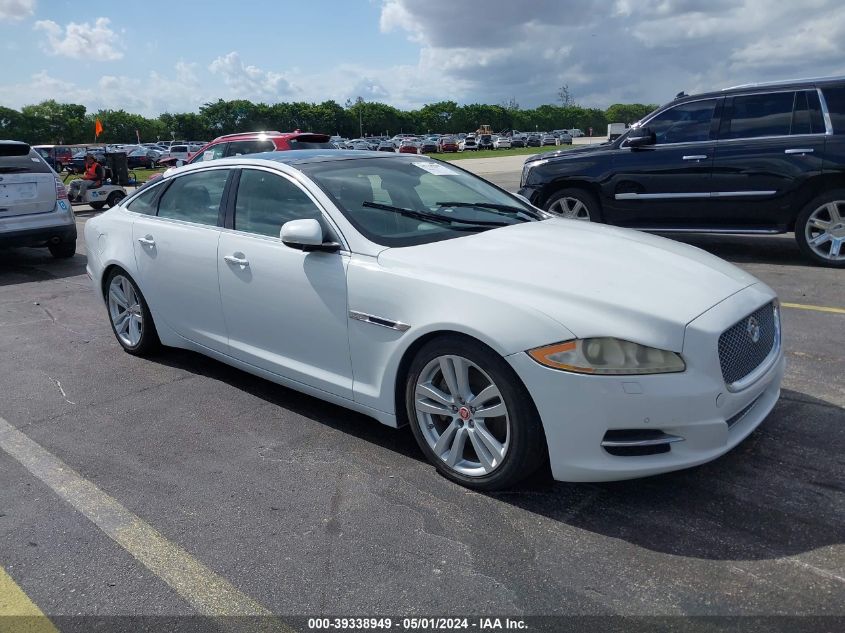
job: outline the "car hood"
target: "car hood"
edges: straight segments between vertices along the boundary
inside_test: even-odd
[[[682,350],[685,325],[726,298],[759,281],[731,264],[699,249],[645,233],[579,221],[556,219],[525,223],[425,245],[387,249],[378,254],[379,265],[398,273],[464,291],[470,302],[473,294],[481,294],[546,314],[580,338],[612,336],[677,352]]]
[[[529,163],[535,161],[578,156],[579,157],[586,155],[604,153],[614,149],[613,144],[607,142],[599,144],[579,147],[569,149],[557,150],[529,156],[524,163]]]

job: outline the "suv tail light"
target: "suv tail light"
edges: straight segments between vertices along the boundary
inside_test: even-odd
[[[58,201],[63,199],[66,200],[68,199],[68,193],[66,188],[63,182],[57,177],[55,179],[56,193]]]

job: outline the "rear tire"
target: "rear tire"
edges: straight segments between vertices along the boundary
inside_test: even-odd
[[[64,241],[57,244],[49,244],[48,249],[50,253],[54,258],[65,259],[73,257],[76,251],[76,238],[72,241]]]
[[[109,208],[115,207],[120,201],[126,197],[124,193],[120,191],[112,191],[107,198],[107,204]]]
[[[511,487],[528,477],[547,461],[547,452],[541,421],[530,395],[513,369],[498,353],[477,341],[454,335],[446,335],[430,341],[419,350],[408,371],[405,388],[405,407],[414,437],[427,458],[442,475],[464,486],[478,490],[497,490]]]
[[[92,202],[88,204],[95,210],[99,210],[103,209],[106,203],[102,202]]]
[[[795,238],[799,248],[805,256],[817,265],[835,268],[845,268],[845,188],[827,192],[817,197],[804,207],[797,217],[795,225]]]
[[[108,275],[105,286],[105,296],[110,324],[118,342],[127,353],[138,356],[148,356],[158,350],[161,346],[150,311],[145,299],[133,279],[123,269],[115,268]]]

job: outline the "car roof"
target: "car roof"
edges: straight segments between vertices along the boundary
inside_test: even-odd
[[[717,90],[689,95],[684,94],[674,99],[671,103],[681,103],[692,100],[698,100],[704,98],[717,97],[768,91],[780,89],[803,89],[815,87],[823,87],[828,85],[845,83],[845,76],[833,76],[829,77],[823,77],[796,79],[790,79],[766,82],[748,83]]]
[[[224,140],[228,141],[247,140],[253,140],[257,138],[292,138],[304,135],[311,135],[330,136],[326,134],[313,132],[304,132],[300,131],[294,132],[264,131],[258,131],[256,132],[246,132],[223,135],[216,138],[210,143],[216,143]]]

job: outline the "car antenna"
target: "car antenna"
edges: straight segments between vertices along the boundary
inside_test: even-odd
[[[675,99],[678,99],[687,96],[687,94],[683,91],[680,92],[675,95]]]

